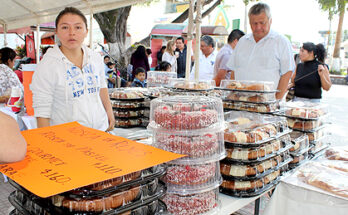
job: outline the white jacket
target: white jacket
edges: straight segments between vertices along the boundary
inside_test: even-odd
[[[34,72],[32,83],[30,87],[33,93],[33,105],[35,117],[50,118],[50,125],[54,125],[76,121],[85,126],[105,131],[108,127],[108,118],[100,97],[99,92],[101,88],[106,88],[103,59],[100,55],[83,46],[84,55],[83,60],[83,66],[82,70],[68,60],[61,51],[57,44],[53,48],[48,50]]]

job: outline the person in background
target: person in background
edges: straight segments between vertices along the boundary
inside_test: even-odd
[[[293,52],[291,44],[286,37],[270,29],[272,23],[271,12],[269,6],[263,3],[257,3],[251,7],[248,14],[249,18],[249,23],[252,31],[253,32],[242,37],[237,44],[227,65],[232,70],[231,75],[231,79],[240,80],[265,81],[274,83],[274,89],[279,90],[276,94],[276,99],[281,100],[287,91],[288,84],[295,67],[293,56]]]
[[[108,88],[115,88],[116,82],[116,78],[117,78],[115,70],[115,64],[111,62],[109,62],[106,64],[108,68],[108,70],[106,75],[107,83]]]
[[[143,45],[139,45],[136,50],[131,56],[130,64],[132,65],[132,81],[135,77],[135,73],[136,69],[140,67],[144,69],[145,71],[146,72],[150,70],[149,62],[146,53],[146,49]]]
[[[220,84],[221,80],[225,79],[229,80],[231,76],[231,71],[227,66],[227,64],[232,54],[232,53],[236,46],[240,38],[245,35],[244,32],[241,31],[237,29],[235,29],[229,34],[227,44],[226,44],[221,48],[216,57],[214,68],[214,78],[216,85],[216,86],[220,86]]]
[[[151,57],[152,52],[150,48],[147,48],[146,50],[146,54],[148,58],[149,66],[151,69],[152,61],[152,55]]]
[[[156,67],[156,71],[162,71],[171,72],[171,64],[165,61],[163,61]]]
[[[12,162],[16,162],[24,159],[26,152],[27,144],[23,136],[21,135],[19,127],[17,122],[10,116],[0,111],[0,128],[1,126],[0,135],[0,164]]]
[[[85,126],[104,131],[109,131],[114,129],[115,120],[108,93],[105,77],[104,63],[102,57],[97,53],[86,47],[83,42],[87,35],[87,20],[81,11],[73,7],[67,7],[58,14],[55,22],[56,28],[56,34],[61,43],[48,50],[38,65],[34,73],[31,86],[30,85],[33,95],[33,106],[38,128],[66,123],[76,121]]]
[[[162,46],[161,48],[157,53],[157,64],[160,64],[162,61],[162,57],[165,51],[166,47],[167,46]]]
[[[171,64],[171,70],[172,72],[176,72],[177,70],[177,59],[178,55],[175,55],[176,44],[175,43],[173,40],[169,40],[167,44],[166,49],[162,57],[162,61],[166,61]]]
[[[109,56],[105,55],[107,56],[104,56],[104,65],[105,75],[107,75],[107,73],[109,70],[108,65],[107,67],[107,63],[111,61]]]
[[[293,74],[289,88],[295,87],[294,97],[293,101],[304,101],[319,102],[322,97],[322,89],[328,91],[332,84],[330,79],[328,66],[325,64],[326,52],[325,47],[321,44],[314,45],[316,44],[308,42],[301,47],[299,56],[301,61],[297,66],[294,74]]]
[[[13,49],[6,47],[1,49],[0,50],[0,103],[6,103],[10,97],[11,93],[11,89],[14,87],[18,87],[22,89],[22,93],[23,91],[23,86],[15,72],[12,69],[14,65],[16,54],[16,53]]]
[[[183,37],[178,37],[176,40],[176,48],[175,52],[178,52],[179,54],[178,58],[177,59],[177,70],[178,78],[185,78],[186,68],[186,62],[187,50],[187,46],[185,45],[185,41]],[[192,51],[190,51],[191,57],[192,62],[193,62],[193,58]]]
[[[145,80],[145,75],[146,71],[142,68],[140,67],[136,69],[135,73],[135,77],[133,81],[131,86],[134,87],[143,87],[143,88],[147,86],[146,79]]]
[[[213,80],[214,74],[214,66],[217,53],[215,50],[215,42],[213,38],[210,36],[206,35],[202,37],[201,38],[201,43],[200,47],[201,51],[199,61],[199,80]],[[198,63],[195,63],[190,74],[190,80],[194,80],[195,67]]]

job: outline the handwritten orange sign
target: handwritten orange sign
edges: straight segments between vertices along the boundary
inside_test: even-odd
[[[121,137],[116,136],[97,130],[80,125],[76,122],[43,128],[24,131],[22,133],[28,144],[26,157],[23,161],[9,164],[0,164],[0,171],[19,184],[31,192],[39,196],[44,198],[84,186],[99,182],[144,169],[179,158],[184,156],[168,152]]]

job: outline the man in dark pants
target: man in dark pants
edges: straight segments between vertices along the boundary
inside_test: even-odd
[[[174,51],[179,53],[179,57],[177,59],[177,72],[178,78],[185,78],[186,65],[187,47],[185,44],[185,41],[183,37],[178,37],[176,40],[176,47],[178,48]],[[191,50],[190,52],[191,56],[191,60],[193,60]]]

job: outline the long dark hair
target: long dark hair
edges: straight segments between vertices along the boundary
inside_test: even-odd
[[[7,65],[8,65],[8,60],[14,61],[12,60],[14,60],[16,56],[16,52],[12,49],[8,47],[3,47],[5,48],[0,49],[0,63]]]
[[[315,45],[314,43],[310,42],[306,42],[305,44],[304,42],[302,48],[308,51],[309,52],[313,52],[315,59],[322,63],[325,63],[326,54],[327,54],[325,49],[323,45],[319,43],[320,44]]]
[[[138,59],[147,59],[146,53],[146,49],[143,45],[139,45],[136,50],[133,54],[134,57]]]
[[[56,18],[55,23],[57,29],[58,25],[58,24],[61,18],[66,14],[71,14],[80,16],[85,24],[87,30],[87,20],[83,13],[78,9],[73,7],[66,7],[64,10],[60,11],[60,12]]]

